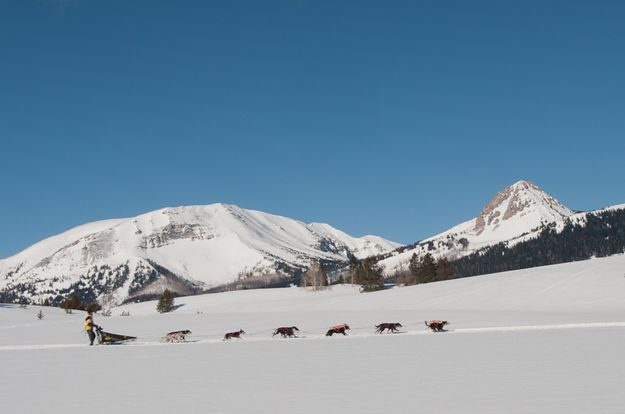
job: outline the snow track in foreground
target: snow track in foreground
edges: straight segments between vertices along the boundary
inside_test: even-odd
[[[441,334],[465,334],[511,332],[574,329],[625,327],[625,322],[594,322],[592,323],[579,323],[540,325],[517,326],[508,326],[452,329],[445,331]],[[159,341],[136,341],[120,344],[106,345],[106,347],[123,345],[124,347],[149,346],[166,346],[179,345],[220,343],[227,342],[221,339],[209,338],[186,341],[181,343],[162,343]],[[302,331],[301,336],[294,338],[262,337],[250,337],[240,340],[232,340],[229,342],[259,342],[276,341],[325,339],[332,340],[332,338],[328,338],[323,334]],[[37,345],[28,345],[0,346],[0,351],[13,351],[74,348],[83,348],[89,345],[81,344],[39,344]],[[337,338],[350,338],[393,337],[395,334],[353,333],[346,336],[338,335]],[[439,335],[439,333],[432,332],[428,330],[413,331],[407,330],[396,333],[404,335]],[[354,330],[361,330],[369,328],[354,328]]]

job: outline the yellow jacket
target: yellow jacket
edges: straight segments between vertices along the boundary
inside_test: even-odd
[[[85,324],[84,329],[85,331],[89,331],[93,329],[94,324],[93,322],[93,318],[91,313],[87,313],[87,315],[85,319]]]

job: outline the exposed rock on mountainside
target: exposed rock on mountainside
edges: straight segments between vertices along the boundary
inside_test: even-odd
[[[552,223],[561,224],[575,213],[531,182],[523,180],[505,188],[491,199],[477,217],[440,234],[420,242],[409,248],[404,248],[390,254],[380,264],[385,267],[385,273],[389,275],[405,271],[413,254],[422,257],[428,252],[435,257],[446,257],[452,259],[468,255],[501,242],[506,242],[512,245],[537,235],[545,225]]]
[[[257,211],[247,210],[232,205],[215,204],[206,206],[194,206],[162,209],[129,219],[111,220],[86,224],[40,242],[12,257],[0,261],[0,290],[2,301],[41,301],[47,299],[56,304],[69,294],[77,294],[87,301],[94,300],[105,294],[112,294],[117,302],[150,298],[159,294],[166,286],[179,294],[189,294],[244,278],[270,277],[272,281],[288,279],[305,268],[313,261],[339,262],[347,260],[349,256],[366,257],[391,251],[401,245],[373,236],[354,238],[326,224],[315,223],[308,225],[298,221]]]
[[[543,218],[548,221],[562,217],[570,216],[573,212],[564,206],[551,196],[532,183],[525,181],[520,181],[512,186],[505,187],[503,191],[497,194],[476,218],[474,232],[479,235],[487,226],[495,226],[499,225],[501,221],[505,221],[515,217],[521,217],[531,212],[532,206],[543,210],[542,213],[546,213]]]

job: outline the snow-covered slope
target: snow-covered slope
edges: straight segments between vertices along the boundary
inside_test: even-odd
[[[176,298],[176,303],[185,303],[177,313],[194,314],[198,312],[235,314],[244,313],[274,312],[282,316],[297,312],[326,312],[330,314],[339,314],[338,319],[344,318],[342,313],[363,311],[372,312],[389,310],[423,312],[425,317],[431,316],[430,311],[441,312],[445,318],[452,312],[454,320],[463,319],[462,315],[456,315],[456,311],[493,312],[555,312],[559,313],[592,312],[625,319],[625,294],[623,274],[625,267],[625,253],[608,257],[511,271],[406,287],[395,287],[374,293],[362,294],[357,286],[341,285],[331,286],[315,295],[313,290],[304,288],[289,288],[240,291]],[[137,304],[128,304],[118,308],[117,313],[127,311],[133,315],[149,316],[156,313],[156,301],[150,301]],[[559,322],[572,322],[566,315],[559,315]],[[419,319],[420,328],[423,322]]]
[[[552,414],[589,413],[615,414],[623,412],[625,394],[622,390],[625,368],[622,348],[625,337],[624,254],[611,257],[361,294],[349,286],[333,286],[321,292],[298,288],[250,290],[176,298],[177,310],[164,314],[157,313],[154,301],[114,308],[112,317],[95,314],[95,322],[111,332],[138,336],[137,341],[117,346],[90,346],[82,329],[84,313],[67,314],[57,308],[0,304],[0,342],[2,406],[6,413],[66,412],[87,406],[90,413],[179,413],[237,413],[360,414],[399,413],[490,414],[513,413]],[[164,344],[158,340],[169,331],[191,329],[190,343]],[[374,325],[384,322],[402,322],[401,335],[375,335]],[[449,333],[433,333],[425,330],[424,319],[450,320]],[[298,326],[300,338],[286,339],[271,335],[276,326]],[[347,336],[323,336],[330,326],[347,322],[351,328]],[[225,332],[245,329],[242,341],[222,341]],[[43,319],[35,317],[41,309]]]
[[[166,276],[177,280],[182,293],[192,293],[194,287],[204,288],[235,281],[240,276],[274,273],[281,268],[304,268],[313,260],[344,261],[351,254],[362,257],[391,251],[401,245],[373,236],[354,238],[325,224],[305,224],[296,220],[251,210],[246,210],[233,205],[215,204],[206,206],[194,206],[162,209],[133,218],[103,221],[84,225],[45,240],[12,257],[0,261],[0,290],[11,290],[21,297],[32,300],[54,299],[59,295],[76,292],[96,297],[112,289],[119,300],[126,299],[129,295],[146,294],[146,286]]]
[[[428,253],[435,257],[447,257],[451,259],[471,254],[484,248],[502,242],[507,242],[509,246],[535,236],[539,233],[544,225],[552,224],[559,226],[576,214],[531,182],[521,180],[513,185],[506,187],[491,200],[477,217],[454,227],[442,233],[417,243],[415,247],[393,255],[381,262],[387,274],[391,274],[406,268],[412,255],[422,256]]]

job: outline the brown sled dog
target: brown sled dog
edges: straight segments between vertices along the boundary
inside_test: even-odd
[[[382,323],[380,324],[375,326],[376,328],[375,332],[380,334],[384,332],[384,330],[387,330],[387,333],[394,333],[398,332],[398,328],[402,327],[401,323]]]
[[[295,331],[299,331],[298,327],[292,326],[290,327],[283,327],[277,328],[274,332],[272,336],[274,336],[278,334],[281,334],[283,338],[289,337],[293,337],[297,338],[296,334],[295,336]]]
[[[447,321],[431,320],[433,321],[425,321],[425,325],[430,328],[433,332],[445,332],[444,326],[450,323]]]
[[[345,322],[344,324],[332,327],[327,331],[326,336],[331,336],[336,333],[337,334],[341,333],[339,334],[347,335],[345,331],[350,329],[350,328]]]
[[[240,335],[246,333],[244,330],[240,329],[239,331],[231,332],[225,334],[223,340],[229,340],[233,338],[242,339]]]
[[[193,333],[189,330],[183,330],[181,331],[177,331],[168,333],[168,334],[161,338],[161,342],[165,343],[178,342],[183,342],[185,339],[186,335]]]

